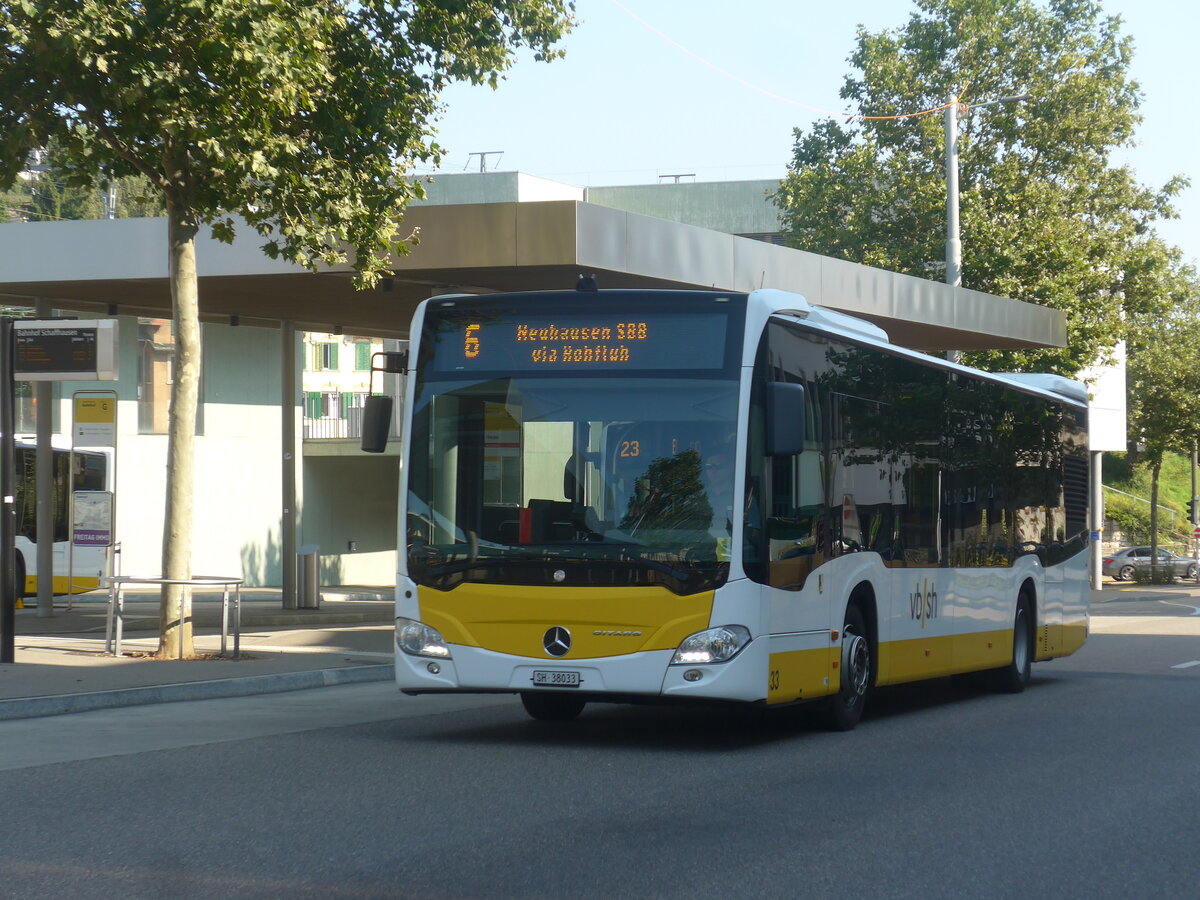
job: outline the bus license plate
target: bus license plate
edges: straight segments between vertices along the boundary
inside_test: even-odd
[[[550,670],[535,670],[532,674],[532,681],[535,686],[560,687],[578,687],[581,683],[580,673],[576,671]]]

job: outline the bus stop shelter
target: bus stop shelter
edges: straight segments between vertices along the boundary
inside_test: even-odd
[[[392,274],[371,291],[356,291],[349,266],[313,273],[261,253],[259,237],[246,227],[229,246],[200,233],[197,253],[202,321],[274,329],[280,334],[282,373],[279,402],[282,419],[280,549],[283,560],[295,559],[297,548],[295,491],[302,452],[296,428],[296,330],[407,339],[410,318],[420,300],[442,293],[482,293],[572,288],[582,274],[594,276],[600,288],[710,289],[734,292],[773,287],[801,294],[811,302],[861,317],[883,328],[895,344],[925,351],[1054,347],[1066,344],[1065,315],[1056,310],[842,261],[761,241],[576,200],[417,206],[406,211],[401,231],[416,234],[419,243],[392,261]],[[0,303],[79,312],[91,316],[171,316],[165,219],[125,219],[9,224],[0,241]],[[295,566],[282,566],[285,597],[296,595]]]

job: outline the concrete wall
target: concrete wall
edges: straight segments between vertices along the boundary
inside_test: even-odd
[[[359,584],[382,585],[394,584],[396,569],[397,524],[396,518],[399,471],[398,456],[366,454],[356,451],[348,455],[306,456],[304,462],[304,504],[300,530],[300,545],[319,545],[320,551],[322,584]]]
[[[773,234],[780,231],[778,211],[769,196],[779,188],[779,182],[771,180],[710,182],[602,187],[588,187],[587,201],[595,204],[730,234],[745,235]]]
[[[488,172],[439,175],[424,183],[426,198],[410,205],[446,205],[515,202],[537,202],[555,200],[584,200],[584,188],[518,172]]]
[[[412,205],[448,205],[474,203],[533,202],[559,200],[576,200],[731,234],[747,235],[774,234],[780,230],[778,212],[769,196],[780,188],[777,180],[672,183],[649,185],[579,187],[518,172],[441,174],[425,185],[427,198]]]
[[[273,329],[204,325],[203,432],[196,437],[195,525],[192,572],[215,575],[241,575],[249,585],[280,584],[282,577],[279,543],[281,494],[279,467],[281,415],[279,410],[281,353],[279,332]],[[167,435],[138,434],[137,385],[137,321],[132,317],[120,317],[120,379],[116,382],[63,383],[59,411],[60,440],[70,441],[72,392],[114,389],[118,392],[118,435],[116,453],[116,539],[122,544],[121,565],[125,575],[153,577],[161,574],[162,536],[165,500]]]

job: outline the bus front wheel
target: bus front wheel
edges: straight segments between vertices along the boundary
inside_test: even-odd
[[[569,721],[578,717],[586,705],[586,701],[574,695],[557,693],[521,692],[520,697],[526,711],[532,718],[542,721]]]
[[[842,635],[842,649],[840,665],[840,689],[831,701],[828,716],[829,725],[833,730],[846,731],[853,729],[860,720],[872,680],[873,661],[863,615],[858,606],[852,605],[847,608]]]

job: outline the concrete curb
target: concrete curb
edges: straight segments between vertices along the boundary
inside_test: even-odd
[[[58,715],[130,706],[182,701],[225,698],[311,689],[328,686],[390,680],[394,675],[394,666],[386,664],[333,668],[141,687],[107,691],[0,700],[0,721]]]

